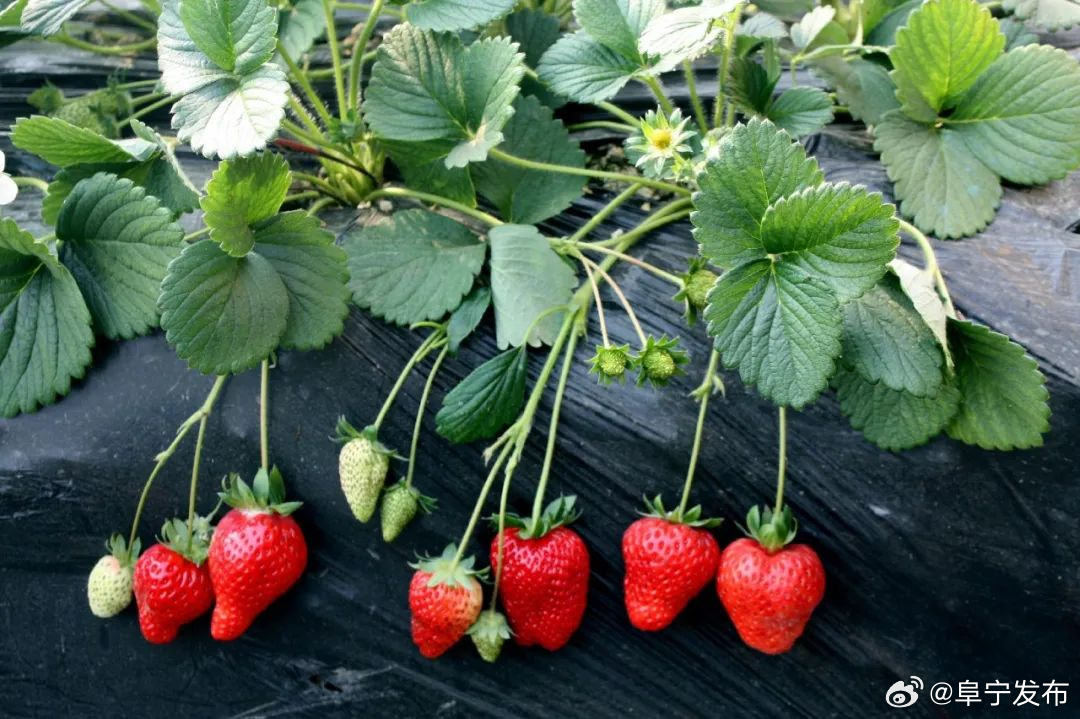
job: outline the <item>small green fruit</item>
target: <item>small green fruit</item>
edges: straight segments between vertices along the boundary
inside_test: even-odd
[[[377,448],[375,443],[364,436],[350,440],[342,447],[339,457],[339,472],[342,489],[348,503],[355,517],[362,522],[370,520],[374,512],[389,469],[389,456]]]
[[[133,544],[134,552],[128,552],[124,539],[119,535],[114,535],[107,544],[111,553],[100,558],[90,573],[87,584],[87,595],[91,611],[96,617],[109,618],[122,612],[132,601],[133,573],[133,565],[139,550],[138,540]]]
[[[642,361],[642,367],[645,374],[648,378],[654,381],[666,382],[672,378],[675,374],[677,367],[671,353],[666,350],[657,348],[650,351],[643,356]]]
[[[509,627],[503,614],[492,609],[482,613],[478,620],[471,627],[468,632],[481,657],[487,662],[494,663],[500,655],[502,646],[511,635]]]
[[[419,492],[412,488],[406,486],[402,481],[387,489],[383,496],[381,506],[381,528],[383,540],[389,543],[395,540],[414,518],[419,508]]]
[[[637,383],[642,386],[645,382],[649,382],[655,387],[665,387],[673,377],[683,373],[681,366],[690,360],[684,350],[678,349],[679,339],[663,336],[658,340],[649,336],[646,345],[635,359],[635,364],[639,372]]]
[[[717,278],[716,274],[710,270],[702,268],[691,273],[685,280],[685,299],[696,310],[703,310],[708,304],[707,296]]]
[[[606,347],[598,346],[595,354],[591,361],[591,371],[597,374],[601,383],[608,384],[614,381],[623,381],[628,367],[631,363],[631,359],[628,345]]]

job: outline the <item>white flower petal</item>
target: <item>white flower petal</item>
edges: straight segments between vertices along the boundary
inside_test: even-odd
[[[0,205],[7,205],[14,201],[18,192],[18,188],[14,181],[7,175],[0,173]]]
[[[4,169],[5,165],[5,158],[4,153],[1,149],[0,152],[0,173],[2,173]]]

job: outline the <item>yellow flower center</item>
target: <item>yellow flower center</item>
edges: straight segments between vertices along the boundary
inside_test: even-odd
[[[652,146],[660,150],[666,150],[671,146],[672,140],[672,131],[668,128],[656,128],[651,131],[649,139]]]

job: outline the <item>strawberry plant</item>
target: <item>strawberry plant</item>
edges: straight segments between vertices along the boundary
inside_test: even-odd
[[[1044,376],[1022,346],[957,310],[934,251],[935,241],[974,235],[993,220],[1004,182],[1043,185],[1080,167],[1080,63],[1025,30],[1064,28],[1080,20],[1072,3],[1008,2],[994,10],[973,0],[832,3],[804,10],[787,3],[704,0],[671,8],[662,0],[375,0],[362,15],[338,0],[143,0],[122,37],[93,38],[75,20],[86,0],[19,0],[0,11],[0,43],[31,34],[90,52],[156,55],[159,79],[117,79],[79,99],[46,85],[27,99],[39,112],[14,123],[11,142],[57,168],[50,180],[0,175],[0,203],[21,191],[42,192],[42,218],[55,231],[39,238],[0,218],[0,412],[9,417],[54,402],[86,373],[95,339],[124,340],[158,329],[192,370],[217,377],[205,402],[179,429],[147,480],[128,540],[116,539],[89,579],[90,608],[100,617],[118,614],[135,594],[146,639],[163,643],[214,603],[213,637],[233,640],[304,572],[308,551],[267,446],[268,376],[275,353],[322,349],[341,333],[351,306],[423,335],[376,415],[338,422],[342,497],[360,523],[379,513],[383,539],[393,541],[436,502],[416,488],[418,440],[442,369],[474,333],[492,330],[499,350],[446,392],[433,420],[438,434],[451,443],[486,442],[487,473],[460,538],[418,564],[409,592],[414,642],[432,659],[469,634],[483,657],[494,662],[506,640],[558,650],[578,631],[588,600],[589,550],[570,524],[589,508],[546,495],[572,366],[585,362],[598,381],[662,391],[684,374],[696,376],[697,423],[680,500],[669,512],[658,495],[623,537],[626,609],[635,628],[662,630],[712,578],[744,642],[768,654],[790,650],[824,592],[824,569],[811,547],[793,544],[797,521],[784,499],[787,417],[832,391],[853,427],[885,451],[910,449],[941,435],[991,451],[1038,447],[1050,424]],[[745,538],[720,552],[704,508],[689,505],[712,396],[723,388],[723,368],[777,407],[779,453],[775,504],[749,513]],[[230,476],[221,499],[233,508],[215,529],[196,510],[196,486],[207,421],[227,377],[260,367],[261,465],[251,485]],[[891,180],[899,208],[863,186],[829,181],[799,139],[825,131],[839,114],[861,121]],[[189,518],[167,522],[160,541],[139,558],[140,513],[154,478],[196,426]],[[690,358],[678,336],[652,333],[611,270],[623,262],[670,284],[674,312],[713,343],[708,358]],[[545,453],[529,515],[509,511],[510,488],[544,399],[551,394]],[[401,457],[381,430],[410,376],[427,366],[408,451]],[[632,252],[666,225],[692,234],[700,251],[660,268]],[[588,191],[606,191],[607,204],[570,234],[551,237],[540,228]],[[489,496],[502,478],[487,571],[468,553]],[[194,187],[175,156],[181,145],[218,164],[205,188]],[[632,203],[648,211],[628,232],[601,237],[603,220]],[[620,100],[630,82],[647,88],[657,105],[638,115]],[[333,206],[357,216],[340,238],[325,229],[319,215]],[[696,61],[715,58],[715,89],[699,89]],[[600,132],[609,153],[585,153],[582,132]],[[919,266],[896,256],[903,236],[923,253]],[[677,72],[688,90],[677,104],[664,85]],[[610,331],[607,315],[616,310],[627,318],[627,336]],[[145,123],[168,107],[171,132]],[[190,587],[191,597],[170,593],[170,581]],[[572,122],[580,107],[589,105],[592,121]],[[484,610],[482,578],[493,584]]]

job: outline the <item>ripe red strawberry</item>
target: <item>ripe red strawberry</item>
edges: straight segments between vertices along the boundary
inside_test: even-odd
[[[646,501],[649,513],[629,526],[623,535],[622,550],[626,571],[624,581],[625,604],[631,624],[640,630],[655,631],[666,628],[685,607],[716,575],[720,552],[717,542],[708,529],[719,524],[720,520],[700,519],[701,507],[695,507],[683,513],[678,510],[666,513],[659,496],[651,502]]]
[[[413,565],[416,570],[411,581],[409,591],[409,605],[412,616],[411,627],[413,641],[425,658],[434,659],[442,655],[464,636],[480,615],[483,593],[473,568],[474,558],[470,557],[456,562],[457,547],[451,543],[439,558],[426,558]]]
[[[260,468],[250,488],[235,473],[227,479],[221,498],[233,508],[218,522],[209,551],[209,570],[217,600],[212,617],[211,634],[216,640],[229,641],[241,636],[260,613],[298,581],[306,567],[307,547],[301,530],[290,514],[302,505],[298,502],[284,502],[285,491],[281,474],[276,467],[269,472]]]
[[[766,507],[763,519],[756,506],[748,516],[747,525],[752,538],[742,538],[729,545],[722,553],[717,580],[718,593],[742,640],[751,647],[767,654],[786,653],[802,633],[812,613],[823,597],[825,589],[825,572],[819,557],[808,545],[790,544],[796,533],[797,526],[787,506],[776,516]]]
[[[507,518],[512,525],[503,531],[505,539],[500,588],[500,596],[516,642],[524,646],[538,644],[552,652],[565,645],[580,626],[586,608],[590,561],[588,551],[581,537],[565,525],[577,518],[574,508],[575,497],[566,497],[553,501],[540,517],[524,521],[515,517]],[[498,571],[498,535],[492,540],[491,557],[493,571]]]
[[[190,534],[185,520],[175,519],[165,523],[159,543],[152,546],[140,556],[135,565],[133,584],[141,631],[146,640],[155,644],[165,644],[174,640],[181,626],[194,620],[209,610],[214,600],[214,594],[205,560],[210,527],[207,519],[198,517]]]

